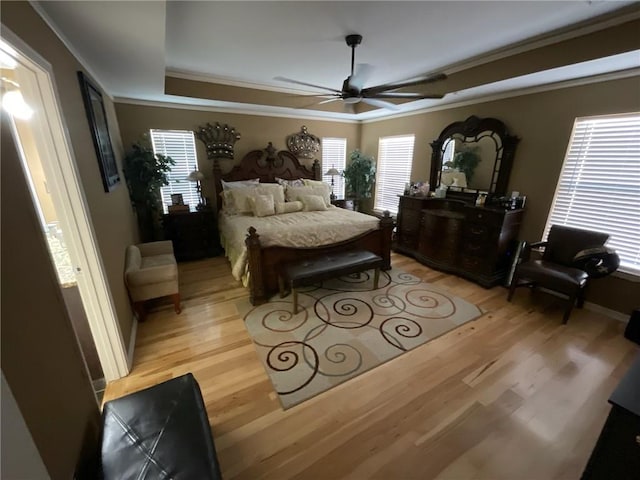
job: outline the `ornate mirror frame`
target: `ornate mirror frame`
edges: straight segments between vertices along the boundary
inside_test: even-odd
[[[455,122],[449,125],[443,130],[438,138],[431,143],[432,151],[430,177],[430,183],[432,190],[439,186],[442,167],[443,147],[446,141],[454,135],[463,136],[466,142],[475,142],[484,137],[491,137],[496,143],[496,156],[493,168],[492,178],[488,192],[492,194],[502,194],[506,193],[516,147],[520,139],[516,136],[509,134],[505,125],[502,121],[494,118],[479,118],[475,116],[471,116],[464,121]]]

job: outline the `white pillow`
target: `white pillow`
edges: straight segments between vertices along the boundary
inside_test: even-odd
[[[317,186],[330,185],[322,181],[320,181],[309,179],[303,179],[304,185],[307,186]]]
[[[287,187],[285,192],[286,200],[289,201],[293,201],[300,200],[300,195],[318,195],[322,196],[324,200],[327,207],[331,205],[330,198],[330,186],[325,184],[324,186],[319,185],[300,187]]]
[[[325,203],[324,198],[320,195],[302,195],[299,197],[304,206],[304,211],[318,211],[327,210],[327,206]]]
[[[302,202],[298,201],[294,201],[290,202],[275,202],[275,208],[276,214],[280,214],[298,212],[303,210],[304,206]]]
[[[257,187],[259,184],[259,178],[256,179],[228,182],[221,180],[221,184],[223,189],[223,191],[228,190],[239,188],[253,187]]]
[[[273,195],[256,195],[248,198],[247,199],[252,209],[253,214],[257,217],[263,217],[273,215],[275,214],[275,208],[274,199]]]
[[[275,203],[281,202],[285,202],[285,198],[284,187],[281,185],[273,183],[260,183],[258,187],[256,187],[256,193],[263,195],[273,195]]]

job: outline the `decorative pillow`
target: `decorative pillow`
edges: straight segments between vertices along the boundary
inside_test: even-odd
[[[304,207],[303,203],[300,201],[294,201],[290,202],[275,202],[275,210],[276,214],[292,213],[302,211]]]
[[[248,198],[261,194],[257,191],[257,187],[246,187],[242,188],[234,188],[224,193],[230,196],[234,208],[237,214],[247,213],[251,213],[252,209],[250,204]]]
[[[304,185],[307,186],[321,186],[328,185],[328,184],[322,181],[313,180],[311,179],[303,179]]]
[[[318,195],[322,196],[324,200],[327,207],[331,204],[330,199],[330,186],[325,184],[324,186],[316,185],[312,186],[300,187],[287,187],[285,192],[286,200],[288,201],[292,201],[299,200],[300,195]]]
[[[616,271],[621,263],[618,255],[614,249],[603,246],[599,246],[582,250],[575,255],[573,259],[573,266],[579,268],[587,273],[592,278],[600,278]]]
[[[257,217],[263,217],[273,215],[275,214],[275,208],[274,199],[273,195],[258,195],[247,197],[247,199],[252,209],[253,214]]]
[[[321,195],[302,195],[299,197],[304,206],[304,211],[318,211],[327,210],[327,206],[324,199]]]
[[[293,187],[302,187],[306,184],[304,184],[304,180],[301,178],[292,180],[288,180],[276,177],[275,178],[276,182],[284,187],[290,186]]]
[[[261,183],[256,189],[257,193],[263,195],[273,195],[275,203],[285,202],[285,195],[283,186],[275,183]]]
[[[220,196],[222,204],[221,210],[223,214],[230,215],[237,215],[238,213],[230,190],[220,192]]]
[[[259,178],[255,178],[257,179],[239,181],[227,182],[221,180],[221,184],[223,189],[223,191],[228,190],[239,188],[253,187],[257,187],[259,184]]]

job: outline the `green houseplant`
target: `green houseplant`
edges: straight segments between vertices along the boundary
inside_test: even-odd
[[[168,185],[168,174],[175,163],[170,157],[154,153],[152,148],[144,142],[138,142],[132,145],[132,149],[126,154],[123,164],[123,169],[132,204],[136,212],[142,242],[152,241],[156,239],[156,229],[161,209],[160,187]]]
[[[356,149],[350,153],[349,157],[350,161],[343,172],[348,197],[353,198],[356,210],[360,211],[361,207],[361,200],[365,198],[370,198],[372,194],[373,185],[375,181],[376,167],[372,157],[364,154]]]
[[[481,159],[477,151],[477,147],[466,148],[456,152],[451,162],[447,162],[450,167],[458,170],[464,173],[467,181],[467,185],[470,185],[476,168]]]

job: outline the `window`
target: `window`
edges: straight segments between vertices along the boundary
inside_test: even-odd
[[[410,181],[415,135],[404,135],[406,136],[383,137],[379,139],[378,161],[377,168],[374,209],[381,211],[388,210],[393,214],[397,214],[398,204],[398,195],[403,195],[405,184]]]
[[[169,185],[161,188],[163,208],[166,214],[168,205],[172,204],[171,199],[171,194],[182,194],[184,203],[189,205],[192,212],[200,201],[196,183],[185,179],[193,170],[198,170],[194,135],[192,131],[169,130],[150,130],[154,153],[171,157],[175,162],[168,177]]]
[[[322,165],[323,181],[332,184],[332,176],[323,175],[330,169],[334,168],[342,173],[346,166],[346,138],[328,138],[322,138]],[[337,198],[344,198],[345,191],[344,178],[341,175],[333,177],[334,186],[332,191]]]
[[[576,119],[544,234],[545,239],[552,224],[556,224],[604,232],[611,235],[606,245],[616,250],[621,260],[620,270],[640,276],[640,113],[582,118]]]

